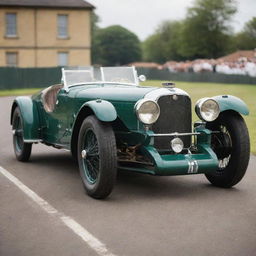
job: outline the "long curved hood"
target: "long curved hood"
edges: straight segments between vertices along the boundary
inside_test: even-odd
[[[123,101],[134,102],[142,98],[148,93],[151,91],[158,89],[154,87],[145,87],[139,86],[137,87],[133,86],[111,85],[100,85],[96,87],[95,86],[80,87],[75,88],[69,92],[71,93],[69,94],[73,94],[74,97],[79,98],[88,99],[86,100],[93,99],[102,99],[110,101]]]

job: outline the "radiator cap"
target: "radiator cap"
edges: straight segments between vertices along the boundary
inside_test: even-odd
[[[163,85],[161,86],[168,87],[174,88],[175,87],[175,83],[171,82],[165,82],[161,84]]]

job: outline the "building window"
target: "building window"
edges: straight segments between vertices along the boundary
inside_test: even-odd
[[[58,38],[68,38],[68,15],[59,14],[58,17]]]
[[[9,37],[16,37],[17,35],[17,15],[14,13],[7,13],[5,17],[6,19],[6,36]]]
[[[59,52],[58,55],[58,66],[68,66],[68,55],[70,55],[66,52]]]
[[[7,52],[6,55],[6,66],[11,67],[17,67],[18,65],[18,53],[16,52]]]

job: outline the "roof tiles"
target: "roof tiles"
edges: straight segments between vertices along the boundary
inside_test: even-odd
[[[1,6],[10,7],[27,7],[32,8],[30,7],[37,8],[75,8],[88,9],[92,9],[95,7],[94,6],[87,2],[83,0],[0,0],[0,8]]]

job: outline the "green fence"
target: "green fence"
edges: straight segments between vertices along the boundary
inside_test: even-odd
[[[162,70],[143,68],[138,68],[138,74],[144,74],[147,78],[149,80],[159,80],[174,81],[195,82],[208,82],[221,83],[242,84],[256,84],[256,77],[252,77],[245,75],[229,75],[217,73],[209,72],[196,73],[190,72],[186,72],[172,73],[167,70]]]
[[[61,68],[57,67],[55,68],[0,68],[0,90],[7,89],[30,88],[39,88],[46,87],[53,84],[60,83],[61,77]]]
[[[0,70],[0,90],[8,89],[29,88],[39,88],[46,87],[53,84],[60,83],[61,79],[61,68],[57,67],[51,68],[8,68],[2,67]],[[240,75],[228,75],[216,73],[207,72],[203,73],[171,73],[167,70],[148,69],[142,68],[138,68],[138,74],[142,74],[146,75],[147,79],[150,80],[182,81],[195,82],[214,82],[218,83],[247,84],[256,84],[256,77],[252,77]]]

